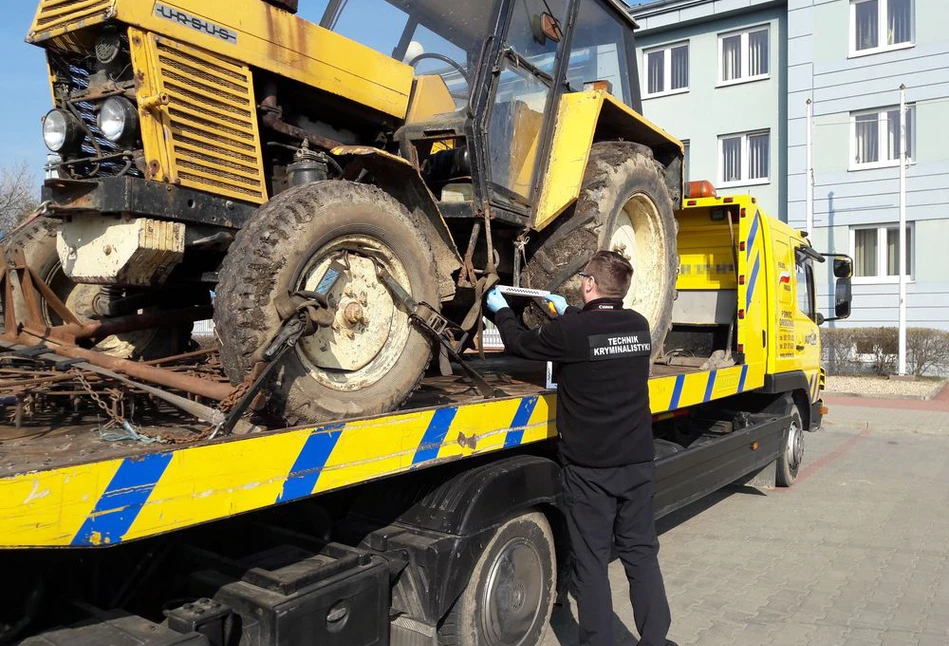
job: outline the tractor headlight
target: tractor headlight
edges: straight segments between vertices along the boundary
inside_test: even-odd
[[[105,138],[113,143],[126,142],[134,138],[137,132],[138,124],[137,112],[135,106],[125,97],[114,96],[105,100],[100,109],[97,119],[97,124],[100,131]]]
[[[43,118],[43,133],[44,143],[50,151],[56,153],[67,152],[78,147],[81,142],[83,135],[82,129],[77,119],[65,110],[53,109]]]

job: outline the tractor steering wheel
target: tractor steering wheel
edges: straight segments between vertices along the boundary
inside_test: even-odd
[[[414,57],[408,64],[414,68],[418,62],[428,59],[432,59],[441,61],[447,64],[457,71],[470,88],[470,82],[466,70],[457,62],[445,55],[432,52],[434,53],[423,53]]]

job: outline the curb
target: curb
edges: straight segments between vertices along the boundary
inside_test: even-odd
[[[890,395],[876,394],[858,393],[839,391],[835,391],[823,390],[822,395],[828,395],[834,397],[840,397],[870,399],[897,400],[920,401],[930,401],[936,394],[920,395]]]
[[[821,393],[829,396],[873,399],[886,399],[899,400],[922,401],[930,401],[940,396],[949,386],[949,382],[945,382],[941,385],[925,395],[898,395],[876,394],[860,393],[841,391],[833,391],[825,389]]]

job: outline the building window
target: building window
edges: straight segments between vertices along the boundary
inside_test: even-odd
[[[719,137],[719,155],[720,161],[719,184],[723,186],[728,186],[748,184],[763,184],[769,182],[770,138],[770,131],[731,134]]]
[[[660,95],[687,91],[689,87],[689,45],[687,42],[645,52],[646,64],[646,90],[644,94],[646,98]]]
[[[856,227],[851,230],[851,247],[854,260],[854,277],[859,282],[897,282],[900,262],[899,245],[899,226],[894,224],[868,227]],[[914,272],[914,226],[910,222],[906,228],[907,261],[905,270],[908,277],[912,279]]]
[[[768,78],[769,74],[769,27],[765,26],[739,32],[719,35],[719,84],[730,84]]]
[[[898,165],[900,156],[900,123],[899,106],[851,113],[851,146],[853,163],[852,168],[869,168]],[[915,104],[907,104],[906,123],[907,158],[914,161],[915,147]]]
[[[895,48],[911,46],[914,40],[913,17],[914,11],[913,0],[851,0],[851,55],[862,55]]]

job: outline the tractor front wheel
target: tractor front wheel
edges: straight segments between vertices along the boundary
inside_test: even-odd
[[[377,414],[396,408],[415,389],[432,355],[431,340],[410,320],[409,313],[379,278],[375,268],[380,264],[415,300],[438,306],[438,292],[434,256],[423,228],[398,201],[376,187],[341,181],[320,181],[287,190],[262,207],[237,236],[222,266],[215,305],[215,324],[222,342],[221,361],[231,381],[240,383],[281,325],[275,300],[298,291],[315,291],[334,260],[348,268],[326,296],[334,318],[331,326],[318,328],[312,335],[302,338],[284,358],[270,387],[272,411],[294,424]]]

